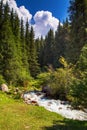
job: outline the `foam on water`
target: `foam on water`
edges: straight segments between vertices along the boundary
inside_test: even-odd
[[[45,97],[44,98],[44,93],[39,93],[39,95],[37,91],[37,93],[33,92],[29,92],[29,93],[24,94],[24,99],[29,99],[29,102],[31,100],[32,101],[36,101],[40,107],[41,106],[42,106],[46,109],[52,112],[56,112],[56,113],[60,114],[65,117],[71,119],[79,120],[83,120],[87,121],[87,112],[82,112],[84,111],[72,109],[71,105],[67,104],[68,103],[63,104],[62,105],[60,100],[48,99]]]

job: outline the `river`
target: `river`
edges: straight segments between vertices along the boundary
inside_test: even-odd
[[[77,110],[73,109],[72,108],[70,104],[68,102],[59,100],[49,99],[43,95],[45,94],[41,92],[35,92],[31,91],[33,92],[28,92],[23,95],[23,97],[26,103],[29,104],[33,104],[33,105],[35,104],[39,106],[42,106],[46,109],[52,112],[55,112],[61,115],[66,118],[77,120],[82,120],[87,121],[87,109],[85,112],[81,110]]]

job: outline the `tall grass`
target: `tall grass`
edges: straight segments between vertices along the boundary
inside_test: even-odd
[[[87,130],[87,122],[79,121],[75,121],[63,118],[63,117],[55,113],[51,112],[50,112],[46,110],[42,107],[28,105],[24,103],[21,101],[16,101],[9,97],[5,94],[4,93],[0,93],[0,130]]]

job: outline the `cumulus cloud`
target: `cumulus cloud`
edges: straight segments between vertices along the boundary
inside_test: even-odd
[[[4,4],[5,4],[7,1],[11,10],[13,7],[14,11],[16,11],[20,19],[22,18],[24,20],[24,24],[28,18],[29,23],[31,21],[32,17],[32,16],[28,10],[23,6],[18,7],[16,1],[14,0],[3,0]]]
[[[59,20],[57,18],[53,17],[51,12],[47,11],[39,11],[34,15],[34,19],[35,23],[33,26],[35,31],[36,37],[40,37],[41,35],[44,36],[45,36],[50,29],[50,28],[54,30],[55,31],[56,30],[59,23]]]
[[[54,30],[54,32],[57,28],[59,23],[59,20],[57,18],[53,17],[51,12],[47,11],[41,11],[35,12],[37,13],[33,16],[35,17],[32,17],[32,14],[30,14],[29,10],[26,9],[25,6],[22,6],[18,7],[16,1],[14,0],[3,0],[4,4],[5,4],[7,1],[11,10],[13,7],[14,11],[16,11],[20,19],[22,18],[24,20],[24,24],[28,18],[30,25],[31,27],[31,19],[33,18],[34,22],[34,24],[32,25],[34,29],[35,33],[35,37],[37,38],[42,36],[45,37],[45,36],[50,29],[50,28]]]

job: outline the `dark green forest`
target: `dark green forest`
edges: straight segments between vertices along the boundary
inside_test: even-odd
[[[19,20],[17,13],[13,10],[15,9],[10,10],[10,9],[7,2],[5,6],[2,0],[0,3],[0,84],[5,83],[6,83],[10,86],[16,86],[14,87],[20,86],[24,87],[29,85],[30,82],[34,81],[33,85],[36,87],[45,86],[49,86],[51,91],[50,95],[55,98],[63,99],[68,100],[72,102],[72,105],[78,106],[79,104],[85,107],[87,107],[87,0],[70,0],[70,7],[67,9],[69,16],[63,23],[62,25],[60,21],[58,28],[54,33],[52,29],[49,30],[49,31],[45,37],[44,39],[43,37],[35,39],[35,34],[32,26],[30,26],[28,20],[26,21],[26,25],[24,25],[24,23],[23,19]]]

